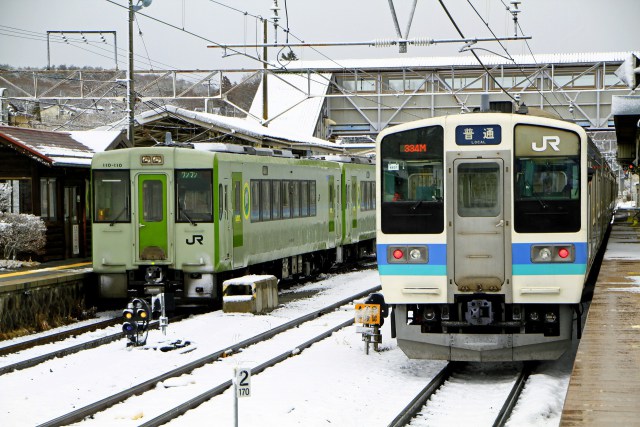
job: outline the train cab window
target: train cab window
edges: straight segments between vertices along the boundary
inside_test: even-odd
[[[130,222],[130,193],[129,170],[123,170],[113,171],[111,170],[93,170],[94,202],[94,222],[100,223],[103,222],[113,223],[120,222],[125,223]]]
[[[382,233],[415,234],[423,233],[436,234],[444,231],[444,182],[443,167],[444,154],[443,146],[444,134],[442,126],[430,126],[389,134],[382,139],[380,148],[382,165],[381,188],[382,195],[381,218]]]
[[[580,143],[579,136],[572,132],[559,129],[525,125],[517,125],[515,131],[514,204],[514,228],[517,233],[575,232],[580,230],[580,165],[579,161]]]
[[[176,170],[175,174],[176,200],[177,205],[176,214],[176,222],[188,222],[192,223],[213,221],[213,202],[212,197],[213,193],[212,170],[200,170],[190,169],[188,170]],[[218,207],[220,215],[225,206],[224,193],[221,185],[218,191],[219,202]]]

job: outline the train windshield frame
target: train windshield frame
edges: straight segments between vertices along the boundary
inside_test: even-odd
[[[442,126],[436,125],[392,133],[384,137],[380,142],[381,168],[381,228],[383,233],[396,234],[438,234],[444,232],[444,130]]]
[[[94,212],[93,221],[96,223],[129,223],[131,220],[130,197],[130,170],[93,170],[93,200]]]
[[[580,149],[581,145],[579,135],[571,131],[550,127],[527,125],[516,125],[514,135],[515,140],[514,161],[514,231],[521,233],[542,233],[575,232],[581,230],[581,211],[580,196],[581,180]]]
[[[214,172],[210,169],[175,169],[175,178],[176,222],[181,223],[210,223],[214,221],[213,208],[213,184],[212,177]]]

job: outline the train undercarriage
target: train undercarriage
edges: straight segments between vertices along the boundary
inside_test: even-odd
[[[578,305],[560,304],[505,304],[503,296],[497,295],[476,294],[474,295],[457,295],[454,304],[418,304],[396,305],[393,310],[392,329],[398,340],[399,347],[411,358],[418,358],[469,361],[542,360],[555,360],[571,346],[574,316],[577,312],[579,325],[581,312]]]

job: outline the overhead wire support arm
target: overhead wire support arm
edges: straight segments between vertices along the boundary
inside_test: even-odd
[[[404,43],[408,45],[421,46],[426,46],[447,43],[470,43],[487,42],[504,41],[527,40],[533,38],[530,36],[515,36],[513,37],[491,38],[442,39],[438,40],[426,38],[402,39],[397,40],[391,39],[378,39],[369,41],[355,42],[340,42],[288,43],[239,44],[225,44],[207,45],[208,48],[236,49],[243,48],[300,47],[324,47],[357,46],[386,47],[398,45]]]

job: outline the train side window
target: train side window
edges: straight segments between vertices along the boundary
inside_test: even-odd
[[[130,222],[130,209],[129,205],[130,197],[129,170],[116,171],[106,170],[94,170],[93,174],[94,196],[94,222]]]
[[[250,204],[251,208],[250,216],[251,222],[256,222],[260,221],[260,180],[251,180],[250,184],[251,188],[251,200]]]
[[[300,181],[291,181],[291,195],[292,213],[292,217],[295,218],[300,217]]]
[[[280,193],[281,186],[281,180],[272,180],[272,219],[276,220],[281,218],[281,196],[280,198],[281,192]]]
[[[307,181],[301,181],[301,217],[305,217],[309,216],[309,182]]]
[[[271,190],[271,184],[270,180],[261,180],[261,193],[260,197],[261,205],[260,213],[262,221],[266,221],[271,220],[272,207]]]
[[[282,181],[282,190],[281,194],[282,204],[282,217],[286,219],[291,218],[290,190],[290,181]]]
[[[316,182],[314,181],[310,181],[309,184],[309,190],[310,194],[309,198],[310,202],[310,216],[316,216],[317,207],[316,204]]]

